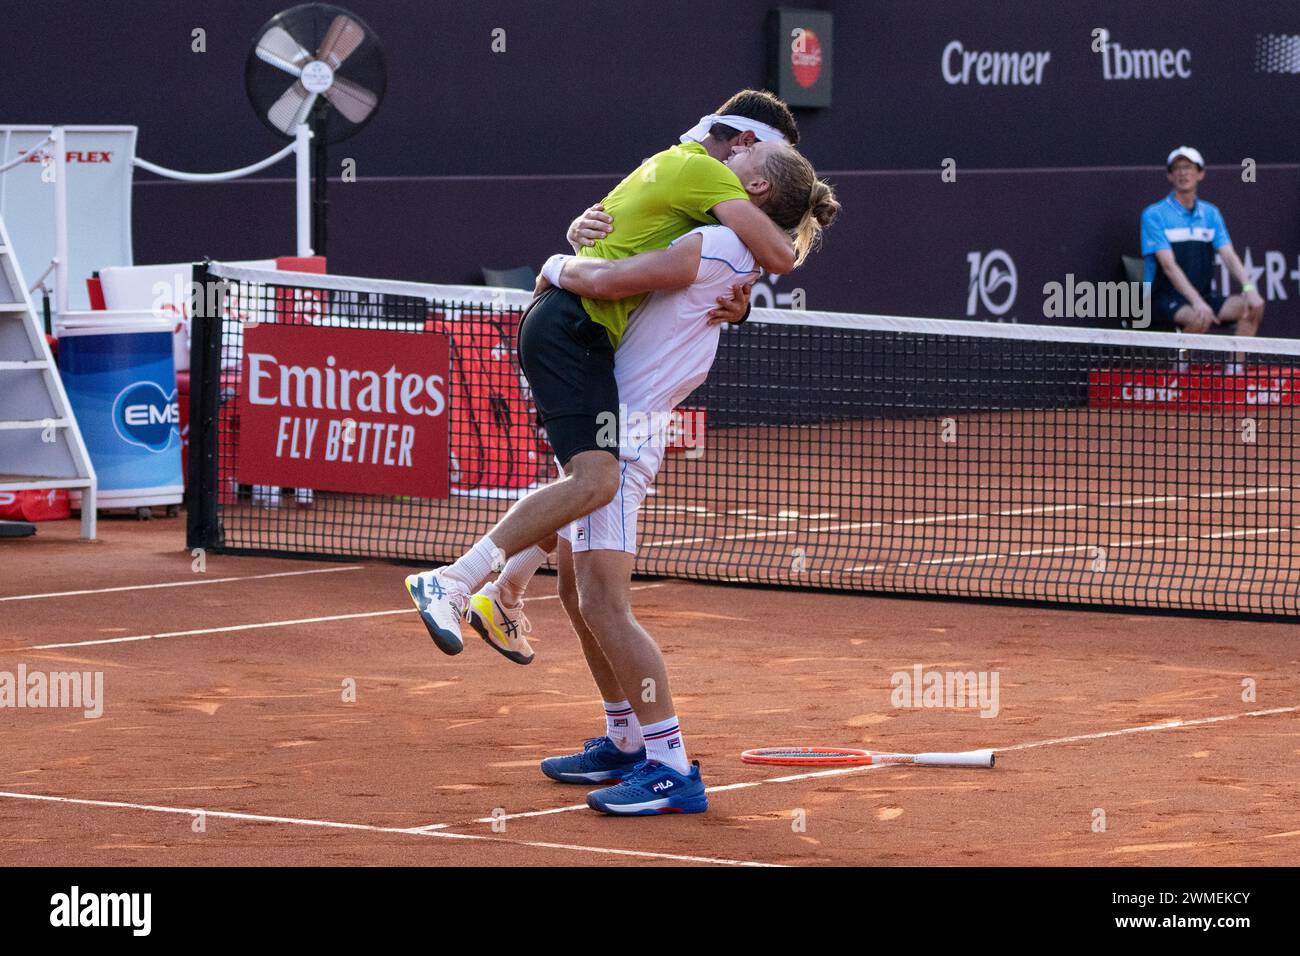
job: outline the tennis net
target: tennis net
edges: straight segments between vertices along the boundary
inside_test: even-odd
[[[1300,402],[1300,342],[757,309],[748,323],[724,330],[712,374],[675,415],[665,461],[642,511],[636,571],[645,575],[809,588],[1293,617],[1300,614],[1300,557],[1296,556],[1296,407]],[[196,269],[196,288],[220,291],[195,307],[189,501],[189,545],[231,552],[327,557],[368,557],[437,564],[453,559],[488,530],[514,500],[556,475],[513,354],[515,329],[530,295],[511,291],[261,271],[215,263]],[[253,486],[241,481],[240,396],[247,386],[243,336],[261,323],[362,332],[378,330],[445,336],[450,344],[447,496]]]

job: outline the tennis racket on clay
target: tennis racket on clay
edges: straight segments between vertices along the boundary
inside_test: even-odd
[[[953,767],[994,767],[995,751],[987,749],[956,753],[921,753],[915,754],[874,752],[855,748],[796,747],[767,747],[747,750],[741,754],[742,761],[749,764],[812,767],[862,766],[873,765],[907,765]]]

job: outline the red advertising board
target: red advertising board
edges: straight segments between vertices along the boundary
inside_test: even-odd
[[[448,405],[449,345],[443,334],[319,328],[311,325],[261,323],[245,327],[239,410],[237,479],[239,483],[442,499],[449,496]]]
[[[668,454],[687,453],[687,457],[695,458],[703,454],[707,411],[703,408],[688,408],[680,407],[673,410],[669,423],[666,436],[666,450]]]
[[[1093,369],[1089,376],[1089,407],[1101,408],[1156,406],[1187,411],[1208,411],[1246,406],[1289,406],[1298,403],[1293,369],[1286,367],[1255,367],[1229,374],[1212,367],[1192,366],[1184,370],[1170,371],[1151,369]]]

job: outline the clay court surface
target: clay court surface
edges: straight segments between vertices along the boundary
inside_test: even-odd
[[[0,711],[0,855],[11,865],[946,865],[1295,865],[1300,859],[1300,650],[1293,624],[1073,611],[637,580],[636,612],[666,650],[687,743],[713,790],[708,814],[634,819],[602,818],[583,807],[586,790],[543,779],[535,764],[602,732],[599,701],[548,575],[539,576],[529,596],[537,661],[523,668],[501,659],[468,631],[466,652],[450,659],[433,648],[401,588],[406,568],[378,562],[329,563],[208,555],[203,573],[194,572],[181,518],[144,523],[106,517],[97,544],[78,541],[75,521],[43,525],[35,538],[0,542],[0,671],[103,671],[104,715],[57,709]],[[741,764],[745,747],[818,743],[894,751],[1000,749],[993,770],[887,767],[825,772]],[[982,719],[977,709],[894,708],[890,675],[917,665],[940,671],[997,671],[1000,685],[998,716]],[[1242,701],[1246,678],[1253,679],[1257,699]],[[343,700],[348,680],[355,681],[356,702]]]

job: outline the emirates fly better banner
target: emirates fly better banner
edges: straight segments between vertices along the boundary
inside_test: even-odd
[[[449,346],[445,335],[319,328],[312,326],[263,323],[246,327],[239,406],[237,479],[240,483],[443,499],[449,496],[448,402]]]

